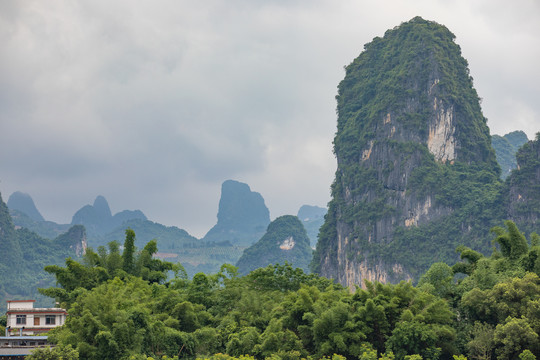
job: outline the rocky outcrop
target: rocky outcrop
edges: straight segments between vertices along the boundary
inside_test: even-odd
[[[80,257],[86,253],[87,246],[87,242],[86,231],[83,225],[75,225],[70,228],[67,232],[57,237],[54,242],[64,248],[69,248],[76,256]]]
[[[17,210],[22,212],[35,221],[44,221],[44,219],[36,207],[34,202],[30,195],[17,191],[12,194],[9,198],[7,204],[8,208],[11,209]]]
[[[468,195],[466,200],[458,198],[459,188],[452,189],[449,183],[466,184],[468,193],[476,184],[496,182],[500,171],[490,144],[490,137],[468,69],[451,32],[437,23],[416,18],[385,33],[384,38],[375,38],[372,43],[365,45],[365,51],[346,68],[346,76],[338,88],[338,130],[333,144],[338,164],[328,214],[321,230],[312,269],[347,286],[362,285],[364,280],[390,282],[412,279],[425,269],[426,264],[454,257],[455,241],[450,238],[450,223],[468,235],[477,230],[469,222],[465,203],[481,200]]]
[[[229,241],[232,245],[249,246],[258,240],[264,233],[270,221],[269,211],[265,204],[262,196],[256,192],[252,192],[250,188],[247,184],[232,180],[227,180],[222,185],[221,195],[217,217],[217,224],[212,228],[208,232],[202,240],[218,242]]]
[[[433,106],[434,118],[429,123],[429,132],[427,142],[427,146],[429,150],[434,156],[437,161],[445,162],[454,160],[456,156],[456,148],[455,127],[453,123],[454,115],[454,111],[453,106],[445,107],[442,101],[434,97],[433,102]],[[435,86],[440,82],[436,79],[431,88]]]
[[[238,267],[239,273],[244,275],[260,267],[265,267],[271,264],[283,264],[288,263],[295,267],[301,268],[305,271],[308,271],[308,266],[312,257],[312,251],[308,237],[304,228],[298,217],[290,215],[286,215],[277,218],[269,224],[266,232],[262,238],[244,251],[236,265]]]

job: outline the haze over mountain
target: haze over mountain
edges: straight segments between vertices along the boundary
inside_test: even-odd
[[[511,171],[517,167],[516,154],[520,147],[528,141],[527,135],[522,131],[514,131],[503,136],[495,135],[492,136],[492,144],[495,151],[496,157],[501,169],[501,178],[504,179],[510,175]]]
[[[85,226],[90,236],[100,236],[105,234],[122,225],[122,223],[128,220],[136,219],[147,220],[146,216],[139,210],[126,210],[116,213],[113,217],[107,201],[102,195],[96,197],[93,205],[85,205],[73,215],[71,225],[80,224]]]
[[[317,241],[318,233],[320,228],[324,222],[324,217],[327,213],[327,209],[321,207],[310,205],[303,205],[298,211],[297,216],[302,223],[310,240],[310,244],[312,248],[315,248]]]

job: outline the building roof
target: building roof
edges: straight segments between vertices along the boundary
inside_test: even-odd
[[[0,341],[5,340],[37,340],[35,341],[43,340],[47,340],[48,336],[45,336],[41,335],[39,336],[2,336],[0,337]]]
[[[27,313],[58,313],[67,314],[67,310],[60,308],[30,308],[26,309],[22,308],[15,308],[13,309],[7,310],[6,314]]]

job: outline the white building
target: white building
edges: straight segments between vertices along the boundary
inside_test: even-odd
[[[64,324],[67,316],[66,310],[59,308],[33,308],[35,300],[11,300],[7,302],[7,309],[6,336],[17,336],[38,335],[46,333],[53,328]]]

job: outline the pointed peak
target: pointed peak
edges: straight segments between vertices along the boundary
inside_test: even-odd
[[[98,195],[95,200],[93,206],[96,211],[100,213],[105,215],[112,216],[110,208],[108,203],[104,196],[100,195]]]
[[[24,213],[32,219],[36,221],[44,221],[44,219],[36,207],[34,202],[32,198],[29,194],[18,191],[16,191],[8,198],[7,206],[11,209],[20,211]]]

